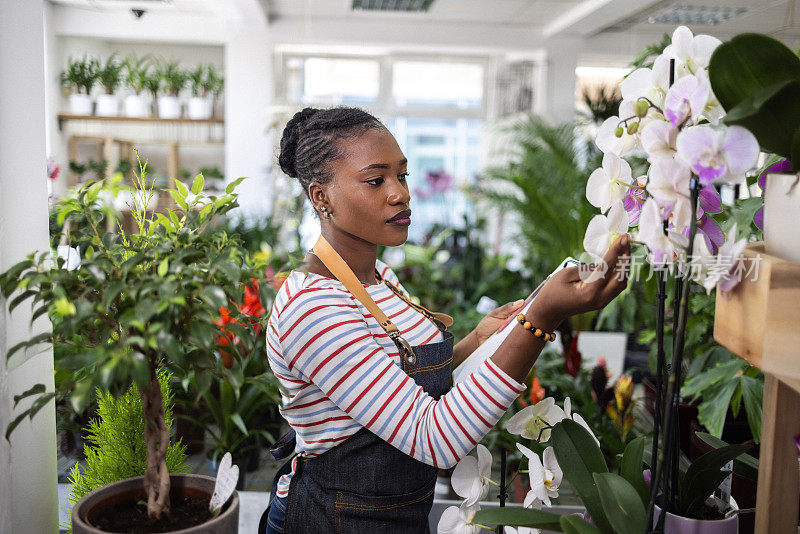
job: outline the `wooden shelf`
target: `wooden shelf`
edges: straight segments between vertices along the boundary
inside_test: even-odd
[[[755,530],[757,534],[797,534],[798,498],[800,483],[795,437],[800,435],[800,264],[786,261],[765,253],[763,242],[748,244],[744,252],[746,265],[757,261],[758,271],[746,277],[726,296],[717,291],[715,309],[714,339],[727,348],[764,372],[765,380],[762,408],[762,425]]]
[[[59,130],[61,130],[63,121],[71,120],[92,121],[102,121],[152,123],[159,123],[198,124],[224,124],[224,118],[195,119],[183,118],[166,119],[157,117],[137,117],[115,116],[79,115],[64,113],[59,113],[57,116],[59,124]]]

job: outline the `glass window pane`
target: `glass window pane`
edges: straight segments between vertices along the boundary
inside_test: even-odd
[[[311,57],[304,59],[302,73],[302,102],[320,104],[358,104],[373,103],[377,101],[379,90],[379,65],[378,61],[366,59],[344,59]]]
[[[480,108],[482,103],[483,89],[483,68],[480,64],[411,61],[396,61],[393,66],[393,85],[392,92],[395,104],[399,106],[442,106],[464,108]]]

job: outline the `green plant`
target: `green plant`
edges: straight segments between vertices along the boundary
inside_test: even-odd
[[[725,123],[743,126],[754,134],[762,150],[776,154],[790,161],[794,170],[800,169],[800,60],[796,53],[778,41],[765,35],[747,33],[738,35],[716,48],[710,60],[708,74],[714,94],[727,113],[724,119]]]
[[[99,161],[94,160],[93,158],[89,158],[86,162],[82,163],[75,161],[69,161],[69,169],[76,174],[78,181],[81,181],[86,173],[93,173],[93,180],[99,180],[103,178],[108,167],[108,161],[104,159]]]
[[[602,86],[597,90],[592,92],[587,89],[582,93],[582,100],[589,110],[585,115],[591,122],[599,124],[610,117],[619,115],[619,107],[622,100],[621,96],[615,87]]]
[[[60,74],[60,80],[63,86],[72,88],[80,94],[90,94],[92,88],[98,79],[98,74],[100,70],[100,64],[98,58],[90,58],[85,53],[82,59],[69,58],[67,69]]]
[[[128,86],[138,95],[145,89],[145,85],[148,70],[151,59],[151,55],[146,55],[140,58],[134,54],[130,54],[123,62],[125,73],[125,80]]]
[[[193,96],[198,97],[204,97],[208,96],[214,87],[215,81],[212,75],[212,72],[214,68],[212,65],[199,65],[188,72],[188,78]]]
[[[224,77],[219,73],[214,65],[209,64],[207,68],[207,75],[208,91],[214,95],[215,99],[224,91]]]
[[[213,377],[221,374],[215,320],[219,307],[242,298],[242,283],[260,276],[243,249],[223,232],[217,232],[211,222],[237,206],[235,188],[242,179],[230,183],[222,196],[204,195],[202,175],[195,178],[190,190],[181,181],[168,191],[178,206],[165,214],[146,211],[154,187],[146,182],[145,165],[140,160],[131,213],[136,229],[133,233],[102,233],[99,228],[108,214],[101,199],[107,180],[81,186],[59,204],[58,225],[74,219],[76,223],[68,237],[68,245],[74,248],[80,260],[78,268],[66,269],[61,258],[50,263],[51,251],[33,253],[0,276],[0,290],[8,302],[9,312],[29,299],[33,307],[33,320],[48,313],[54,329],[11,347],[7,356],[48,343],[66,347],[69,353],[58,360],[61,368],[70,370],[71,379],[60,384],[71,391],[71,403],[77,413],[85,407],[97,386],[118,395],[134,382],[142,395],[148,468],[144,476],[150,517],[160,517],[169,500],[169,480],[165,457],[169,434],[164,422],[163,401],[155,370],[161,365],[183,382],[196,381],[202,395],[210,387]],[[6,428],[7,437],[24,417],[33,417],[54,395],[39,384],[14,399],[37,396],[31,407],[18,415]],[[267,283],[258,288],[265,308],[270,310],[273,291]],[[231,310],[234,317],[243,316],[238,310]]]
[[[69,502],[73,505],[86,494],[102,486],[115,481],[144,474],[146,466],[143,408],[139,391],[134,383],[119,399],[97,387],[96,391],[97,403],[96,418],[90,420],[85,430],[87,443],[83,446],[86,456],[86,467],[76,464],[69,473],[70,493]],[[188,472],[189,468],[185,463],[185,444],[172,442],[168,447],[165,459],[168,471],[172,473]],[[169,432],[172,427],[172,393],[170,389],[170,374],[159,368],[157,375],[162,394],[165,424]]]
[[[144,89],[151,93],[153,103],[156,102],[163,85],[163,81],[160,73],[154,66],[146,70],[143,77],[143,89]]]
[[[102,68],[98,72],[98,78],[105,90],[106,94],[113,94],[121,82],[122,80],[122,72],[124,68],[124,64],[117,61],[117,55],[116,53],[109,56]]]
[[[575,516],[559,516],[550,512],[525,508],[513,510],[503,508],[476,512],[472,524],[497,524],[541,528],[574,534],[638,534],[645,531],[650,492],[643,473],[644,437],[637,438],[627,445],[622,455],[618,474],[610,471],[593,436],[575,421],[566,419],[554,424],[550,438],[556,458],[565,478],[576,489],[594,524]],[[721,471],[726,464],[749,450],[752,445],[744,444],[722,447],[701,456],[679,475],[676,514],[692,518],[698,517],[707,498],[729,473]]]
[[[178,60],[161,61],[158,72],[169,95],[172,96],[178,96],[181,90],[185,87],[189,77],[189,73],[181,68]]]

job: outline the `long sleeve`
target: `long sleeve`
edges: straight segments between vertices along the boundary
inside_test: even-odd
[[[392,344],[371,315],[366,315],[348,292],[331,288],[305,287],[289,297],[277,316],[273,315],[268,333],[268,350],[275,375],[290,389],[281,411],[297,432],[298,448],[312,455],[319,454],[364,427],[407,454],[430,465],[445,468],[453,466],[492,428],[524,388],[488,359],[466,380],[460,383],[437,401],[425,393],[397,364],[396,354],[386,349]]]

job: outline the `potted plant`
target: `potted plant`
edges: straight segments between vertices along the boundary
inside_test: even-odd
[[[158,71],[158,74],[162,80],[163,86],[167,93],[159,95],[158,102],[158,114],[159,118],[179,118],[181,115],[181,104],[179,98],[180,92],[185,86],[188,79],[188,73],[181,68],[177,60],[171,61],[162,61]]]
[[[98,78],[98,72],[100,68],[99,60],[95,58],[90,58],[85,53],[82,59],[76,59],[70,58],[66,70],[61,72],[60,77],[62,85],[75,91],[69,95],[69,105],[70,113],[77,115],[92,115],[92,107],[91,90]]]
[[[147,522],[167,522],[180,505],[179,494],[201,490],[210,494],[215,480],[200,476],[170,477],[165,462],[169,434],[164,421],[164,406],[156,371],[160,365],[182,380],[195,381],[203,394],[222,365],[217,353],[214,318],[219,307],[240,298],[242,282],[257,276],[243,250],[224,233],[216,232],[212,221],[237,206],[234,189],[241,180],[230,183],[222,196],[203,195],[203,177],[196,177],[190,189],[178,181],[169,191],[178,207],[154,215],[146,210],[148,198],[154,194],[151,184],[146,183],[145,166],[140,163],[130,210],[137,229],[132,233],[102,233],[103,219],[108,214],[101,197],[106,180],[83,185],[59,204],[58,224],[74,221],[68,235],[69,265],[59,258],[51,264],[49,251],[35,253],[0,275],[0,288],[11,310],[31,298],[35,318],[47,313],[53,321],[53,330],[11,347],[9,354],[44,343],[64,344],[75,348],[72,355],[61,360],[60,366],[72,369],[73,380],[61,383],[71,390],[71,403],[77,412],[87,404],[96,387],[119,392],[135,382],[140,392],[143,404],[147,466],[144,476],[108,485],[85,496],[76,506],[99,510],[100,503],[120,492],[134,491],[134,506]],[[222,531],[235,532],[238,521],[238,502],[235,498],[220,514],[191,532],[209,530],[221,524]],[[39,395],[33,405],[8,425],[8,436],[25,416],[32,416],[55,395],[39,384],[20,397]],[[73,529],[93,519],[77,513]],[[146,500],[146,507],[135,505],[140,498]]]
[[[213,69],[212,65],[207,66],[199,65],[188,73],[189,81],[191,86],[192,96],[189,100],[187,109],[189,118],[194,119],[207,119],[211,117],[213,112],[213,101],[211,91],[214,81],[210,75]]]
[[[139,58],[135,54],[131,54],[124,59],[125,79],[127,86],[134,92],[125,96],[124,103],[124,108],[125,116],[130,117],[144,117],[148,115],[147,107],[142,92],[145,88],[147,77],[150,56],[146,56]]]
[[[736,36],[716,49],[711,58],[708,72],[711,86],[721,106],[727,111],[724,122],[744,127],[755,136],[763,150],[775,154],[785,161],[769,169],[769,173],[760,184],[765,188],[763,219],[765,249],[767,253],[795,262],[800,262],[800,235],[796,230],[796,214],[800,209],[800,191],[798,173],[800,169],[800,60],[794,52],[778,41],[765,35],[748,33]]]
[[[221,103],[220,96],[224,90],[224,77],[218,72],[214,66],[210,64],[207,73],[209,84],[209,90],[213,97],[212,110],[213,108],[213,116],[219,116],[223,114],[220,111]]]
[[[117,61],[117,53],[110,55],[102,67],[98,72],[98,79],[106,92],[97,96],[96,109],[96,115],[101,116],[114,116],[118,115],[119,107],[119,102],[115,92],[122,80],[122,73],[124,65]]]

